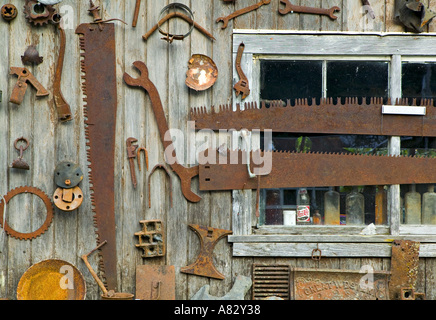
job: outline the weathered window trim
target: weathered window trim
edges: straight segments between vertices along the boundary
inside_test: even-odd
[[[335,226],[306,226],[302,227],[264,226],[258,227],[255,215],[256,193],[250,190],[233,190],[233,234],[227,238],[233,244],[233,256],[282,257],[311,257],[313,249],[320,248],[323,257],[390,257],[392,242],[396,239],[407,239],[421,242],[420,257],[436,257],[436,226],[400,225],[399,185],[388,187],[390,224],[386,226],[376,226],[376,235],[359,235],[365,227]],[[240,103],[242,108],[244,102],[259,101],[259,58],[266,55],[276,58],[280,56],[337,56],[341,59],[350,56],[354,58],[383,59],[390,61],[390,98],[395,99],[401,97],[401,62],[406,61],[436,61],[436,54],[433,49],[436,45],[435,34],[384,33],[280,31],[270,30],[233,30],[233,61],[235,61],[240,42],[246,44],[242,60],[242,67],[250,83],[251,97],[241,102],[240,98],[233,96],[234,108]],[[391,136],[389,143],[390,155],[398,155],[400,151],[400,138]],[[240,80],[234,66],[233,67],[233,84]]]

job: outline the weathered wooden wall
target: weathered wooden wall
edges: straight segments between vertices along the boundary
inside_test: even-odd
[[[329,31],[403,31],[402,26],[396,24],[393,15],[395,0],[370,1],[377,18],[370,21],[362,12],[361,2],[357,0],[309,0],[291,1],[296,4],[321,7],[339,6],[341,11],[336,21],[314,15],[292,15],[282,16],[278,14],[279,1],[275,0],[255,12],[239,17],[223,30],[215,19],[257,2],[253,0],[237,0],[233,5],[217,0],[177,0],[191,7],[197,22],[214,34],[215,41],[210,40],[196,30],[186,39],[167,44],[156,31],[146,42],[141,38],[157,21],[161,10],[170,0],[143,0],[137,28],[130,27],[136,1],[103,0],[95,2],[102,7],[105,17],[121,18],[130,25],[116,24],[117,42],[118,105],[115,185],[119,282],[119,291],[135,293],[135,266],[143,264],[172,265],[176,266],[176,299],[190,299],[204,284],[211,284],[210,293],[216,296],[224,295],[231,287],[236,275],[251,275],[251,265],[258,262],[291,264],[295,266],[358,269],[367,263],[379,270],[389,270],[390,259],[368,259],[364,258],[326,259],[316,262],[310,259],[297,259],[233,258],[229,243],[224,240],[219,242],[214,252],[216,267],[227,277],[222,281],[179,273],[180,268],[193,262],[198,253],[199,240],[187,225],[193,223],[223,229],[232,229],[233,193],[201,193],[202,201],[196,204],[188,203],[181,193],[179,180],[173,175],[173,208],[169,200],[169,185],[163,172],[157,172],[152,178],[150,191],[147,186],[147,173],[138,174],[138,189],[132,187],[124,142],[129,137],[136,137],[149,150],[150,168],[163,161],[163,149],[148,98],[142,90],[133,90],[124,84],[122,76],[125,71],[134,74],[132,63],[139,59],[148,65],[151,79],[158,89],[167,115],[169,126],[186,132],[190,107],[232,103],[233,66],[232,55],[232,29],[314,30]],[[23,0],[10,0],[20,10],[18,18],[9,23],[0,20],[1,45],[0,88],[4,93],[0,108],[0,195],[5,195],[9,190],[26,185],[38,187],[51,196],[56,189],[53,179],[54,168],[62,160],[76,161],[87,173],[82,101],[79,42],[74,30],[81,23],[91,21],[88,11],[88,1],[64,0],[59,6],[61,13],[68,14],[72,28],[66,30],[67,46],[62,86],[66,100],[70,103],[75,119],[65,125],[58,122],[52,96],[36,99],[34,90],[29,88],[22,106],[16,106],[7,102],[17,78],[8,75],[10,66],[22,66],[21,57],[28,45],[35,43],[45,62],[30,69],[40,82],[51,92],[59,42],[54,26],[30,27],[22,13]],[[99,290],[79,256],[96,247],[89,194],[89,183],[86,174],[81,186],[85,194],[85,201],[79,209],[69,214],[56,210],[52,226],[42,236],[32,241],[22,241],[7,237],[0,237],[0,297],[15,299],[18,281],[24,272],[33,264],[46,259],[63,259],[77,266],[87,280],[87,299],[99,299]],[[134,233],[140,230],[139,220],[162,219],[166,228],[167,252],[165,257],[146,260],[141,258],[141,251],[136,248]],[[219,68],[219,78],[211,89],[200,92],[191,91],[184,83],[188,59],[195,53],[205,54],[213,59]],[[39,201],[26,194],[8,205],[8,221],[17,231],[28,232],[34,230],[45,219],[44,208]],[[420,260],[419,290],[424,291],[429,299],[436,298],[436,291],[433,284],[436,265],[434,259]],[[24,154],[31,166],[31,171],[21,173],[8,168],[17,155],[12,142],[22,136],[29,138],[32,146]],[[178,154],[187,153],[187,140],[175,142]],[[174,19],[169,28],[186,27],[185,23]],[[151,208],[148,207],[148,192],[151,192]],[[96,257],[91,257],[92,265],[97,268]],[[436,0],[428,0],[430,6],[436,5]]]

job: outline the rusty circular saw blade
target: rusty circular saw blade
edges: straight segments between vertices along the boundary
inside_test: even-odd
[[[17,291],[17,300],[84,300],[86,296],[86,283],[83,276],[75,266],[68,262],[56,259],[42,261],[31,266],[22,276],[18,284]],[[68,283],[71,279],[73,283]]]
[[[19,187],[8,192],[0,201],[0,224],[8,235],[14,238],[22,240],[30,240],[35,239],[40,236],[47,231],[52,222],[53,218],[53,205],[49,197],[41,190],[35,187],[23,186],[25,187]],[[5,208],[11,199],[16,196],[24,193],[28,193],[33,194],[37,196],[43,201],[46,208],[46,218],[43,224],[35,231],[29,233],[25,233],[19,232],[10,227],[7,221],[4,216],[5,212]]]
[[[214,85],[217,79],[218,75],[218,69],[214,61],[209,57],[205,55],[199,54],[194,54],[189,61],[188,66],[187,77],[185,82],[188,87],[197,91],[202,91],[207,89]]]

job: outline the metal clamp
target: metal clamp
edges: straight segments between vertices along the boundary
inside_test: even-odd
[[[158,30],[161,34],[165,36],[163,39],[172,44],[173,40],[182,40],[186,37],[189,36],[194,28],[194,17],[192,12],[190,8],[183,4],[179,3],[171,3],[162,9],[159,17]],[[183,10],[188,13],[191,23],[190,21],[191,26],[189,30],[186,34],[183,35],[179,34],[174,34],[167,32],[163,31],[161,28],[162,23],[162,19],[164,15],[164,13],[172,8],[176,9],[178,8]]]
[[[322,256],[322,252],[319,248],[319,246],[317,243],[317,248],[312,251],[312,259],[316,261],[320,261]]]

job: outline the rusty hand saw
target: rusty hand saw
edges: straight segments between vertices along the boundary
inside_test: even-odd
[[[436,136],[436,109],[433,105],[433,99],[423,99],[418,106],[415,98],[409,104],[409,99],[397,99],[395,106],[396,113],[386,112],[386,107],[391,105],[390,99],[384,106],[382,98],[370,98],[367,104],[365,97],[359,105],[357,98],[338,99],[335,104],[332,98],[322,99],[318,105],[313,99],[310,105],[307,99],[297,99],[293,106],[289,100],[285,103],[281,101],[273,101],[268,105],[263,101],[259,109],[257,103],[245,103],[243,110],[239,104],[234,112],[229,105],[220,105],[217,111],[213,106],[208,113],[205,107],[191,109],[191,120],[195,122],[196,130],[206,129],[217,130],[223,129],[232,130],[252,129],[269,130],[276,132],[301,133],[344,134],[398,136]],[[425,109],[425,115],[407,114],[401,111],[405,109],[412,110]]]
[[[426,157],[419,157],[376,155],[364,155],[337,153],[289,152],[262,151],[258,150],[248,153],[242,150],[228,151],[225,158],[215,150],[209,149],[200,154],[199,161],[199,190],[204,191],[285,188],[376,185],[417,184],[435,183],[436,179],[436,170],[432,170],[436,165],[436,158]],[[247,166],[248,155],[250,155],[250,169],[257,177],[250,176]],[[208,159],[212,159],[211,154],[217,160],[215,164],[208,163]]]
[[[90,12],[94,17],[94,23],[85,23],[78,26],[75,33],[80,35],[81,58],[82,56],[81,67],[84,81],[82,87],[85,96],[84,100],[85,132],[88,148],[87,153],[90,171],[91,197],[98,244],[108,241],[106,245],[100,249],[100,269],[103,273],[102,277],[108,290],[117,290],[117,271],[116,234],[114,202],[114,167],[115,145],[117,102],[117,95],[115,29],[114,24],[102,20],[99,15],[99,7],[94,6],[91,0]]]

